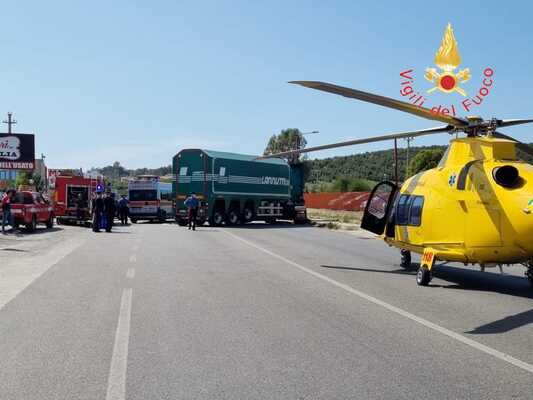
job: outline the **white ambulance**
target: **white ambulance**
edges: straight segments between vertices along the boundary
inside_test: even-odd
[[[129,216],[133,224],[140,220],[155,220],[163,222],[169,219],[174,219],[175,215],[175,210],[172,198],[172,187],[171,183],[160,182],[159,176],[145,175],[137,177],[128,183]]]

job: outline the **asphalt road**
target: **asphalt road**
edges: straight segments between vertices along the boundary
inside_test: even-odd
[[[531,399],[533,371],[533,291],[516,266],[504,274],[469,270],[451,265],[439,265],[430,287],[416,287],[414,271],[403,271],[399,266],[399,253],[374,238],[293,225],[256,225],[234,228],[201,227],[195,233],[172,224],[140,224],[117,228],[113,234],[95,234],[82,228],[60,227],[53,232],[0,238],[0,399],[409,399]]]

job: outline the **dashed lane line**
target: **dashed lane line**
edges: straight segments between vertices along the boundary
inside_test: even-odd
[[[127,271],[126,276],[127,278],[132,279],[135,277],[135,269],[133,268],[129,268]]]
[[[132,288],[128,288],[123,291],[122,295],[119,315],[115,337],[114,345],[109,373],[106,400],[125,400],[128,350],[129,343],[132,300]]]
[[[532,374],[533,374],[533,365],[527,363],[500,351],[473,340],[453,331],[443,327],[411,313],[358,290],[350,286],[335,280],[327,276],[312,270],[258,245],[222,228],[221,231],[234,238],[270,256],[286,263],[298,269],[348,292],[399,315],[426,327],[449,337],[455,340],[480,351],[517,367]]]
[[[135,263],[137,260],[137,258],[135,254],[133,254],[129,257],[129,261],[132,263]]]

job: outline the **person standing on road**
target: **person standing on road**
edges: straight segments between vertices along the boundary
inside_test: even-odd
[[[194,192],[192,192],[190,196],[184,201],[184,205],[188,208],[188,229],[191,230],[195,230],[196,226],[196,221],[198,212],[198,208],[200,204]]]
[[[105,224],[106,232],[111,232],[113,224],[116,211],[115,199],[113,193],[108,193],[105,198],[104,201],[104,210],[106,221],[106,226]]]
[[[13,217],[11,211],[11,202],[13,199],[15,192],[14,190],[10,189],[4,195],[2,199],[2,233],[5,233],[5,225],[9,224],[13,230],[14,221],[13,223]]]
[[[125,195],[122,195],[121,198],[118,203],[119,215],[120,220],[122,225],[127,225],[128,221],[129,207],[129,202]]]
[[[100,230],[101,221],[104,209],[104,204],[101,193],[96,193],[92,201],[93,223],[93,231],[95,232],[99,232]]]
[[[76,206],[76,216],[78,221],[81,221],[85,219],[85,210],[84,210],[86,206],[82,194],[78,194],[75,204]]]

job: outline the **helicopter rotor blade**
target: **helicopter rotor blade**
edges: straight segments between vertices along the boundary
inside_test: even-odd
[[[316,81],[291,81],[288,83],[297,84],[306,87],[360,100],[412,114],[421,117],[432,120],[436,120],[459,128],[468,126],[468,121],[464,119],[442,114],[436,113],[426,108],[414,105],[406,102],[383,96],[354,89],[344,87],[324,82]]]
[[[495,137],[510,140],[516,143],[516,147],[520,150],[529,155],[533,157],[533,147],[532,147],[525,143],[519,141],[515,139],[500,132],[494,132],[493,135]]]
[[[341,147],[363,144],[375,142],[415,137],[445,132],[450,132],[454,130],[454,126],[450,125],[420,130],[395,133],[367,138],[357,139],[334,143],[296,150],[292,150],[258,157],[258,159],[262,159],[280,157],[288,156],[294,154],[306,153],[311,152]]]
[[[497,126],[500,127],[504,127],[518,125],[522,124],[531,123],[533,122],[533,119],[508,119],[506,120],[502,120],[498,121]]]

